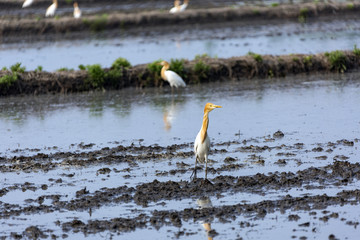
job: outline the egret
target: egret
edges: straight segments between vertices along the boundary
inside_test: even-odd
[[[73,7],[74,5],[74,10],[73,14],[74,18],[80,18],[81,16],[81,11],[79,7],[77,2],[74,2]]]
[[[50,5],[47,9],[45,15],[47,17],[54,16],[56,10],[58,6],[58,4],[57,0],[53,0],[53,4]]]
[[[163,80],[168,81],[171,87],[171,88],[176,87],[176,88],[181,87],[185,87],[186,85],[186,84],[182,78],[176,73],[174,71],[168,70],[170,67],[169,63],[167,61],[163,61],[159,64],[163,66],[161,70],[161,78],[162,76]]]
[[[180,4],[180,12],[186,11],[185,10],[187,7],[189,3],[189,0],[184,0],[184,2],[181,6]]]
[[[22,8],[29,7],[33,2],[33,0],[25,0],[22,6]]]
[[[174,7],[170,9],[169,13],[170,12],[171,13],[175,13],[180,12],[181,7],[180,6],[180,0],[175,0],[174,3]]]
[[[195,162],[195,167],[193,172],[191,176],[194,175],[194,179],[196,179],[196,173],[197,167],[196,169],[197,162],[202,163],[206,162],[205,163],[205,180],[207,180],[207,170],[208,156],[210,148],[210,139],[207,133],[208,126],[209,122],[209,112],[216,108],[222,108],[222,106],[217,105],[210,103],[205,104],[202,126],[199,132],[196,137],[194,144],[194,151],[196,159]]]

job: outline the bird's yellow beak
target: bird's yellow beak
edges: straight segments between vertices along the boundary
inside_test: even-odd
[[[214,108],[222,108],[222,106],[218,105],[213,105]]]

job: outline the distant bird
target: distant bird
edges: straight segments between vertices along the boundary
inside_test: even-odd
[[[25,0],[22,6],[22,8],[29,7],[33,2],[33,0]]]
[[[174,3],[174,7],[170,9],[169,13],[170,12],[171,13],[175,13],[180,12],[181,9],[180,4],[180,0],[175,0]]]
[[[186,11],[185,10],[187,7],[189,3],[189,0],[184,0],[184,2],[181,6],[180,4],[180,12]]]
[[[54,16],[56,10],[58,6],[58,4],[57,0],[53,0],[53,4],[50,5],[47,9],[45,15],[47,17]]]
[[[74,18],[80,18],[81,16],[81,11],[79,7],[77,2],[74,2],[73,7],[74,5],[74,10],[73,14]]]
[[[168,70],[170,67],[169,63],[167,61],[163,61],[159,64],[163,66],[161,70],[161,78],[162,76],[163,80],[168,81],[171,87],[171,88],[176,87],[176,88],[181,87],[185,87],[186,85],[186,84],[182,78],[176,73],[174,71]]]
[[[207,103],[205,106],[202,126],[199,132],[196,137],[194,144],[194,151],[196,159],[195,162],[195,167],[193,172],[191,176],[195,175],[194,176],[194,179],[196,179],[196,173],[197,167],[196,169],[197,162],[201,163],[205,163],[205,181],[207,178],[207,170],[208,156],[210,148],[210,139],[207,133],[208,126],[209,122],[209,112],[216,108],[222,108],[222,106],[216,105],[211,103]]]

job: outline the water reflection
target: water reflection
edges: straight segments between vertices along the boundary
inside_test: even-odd
[[[172,97],[171,101],[169,104],[165,104],[163,109],[163,113],[164,129],[168,132],[171,128],[175,119],[176,119],[177,115],[181,109],[183,104],[186,102],[177,100],[179,101],[174,100],[174,97]]]
[[[203,196],[198,199],[197,200],[197,205],[198,205],[200,209],[209,208],[213,207],[212,206],[212,203],[209,197],[207,196]],[[206,219],[205,221],[201,221],[201,224],[204,229],[206,233],[207,238],[208,240],[212,240],[213,238],[212,234],[211,233],[212,228],[211,227],[211,223],[210,219]]]

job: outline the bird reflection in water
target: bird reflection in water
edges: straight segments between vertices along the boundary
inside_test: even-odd
[[[212,206],[212,203],[209,197],[205,196],[203,196],[198,199],[197,200],[197,205],[198,205],[200,209],[209,208],[213,207]],[[209,219],[206,220],[201,222],[202,227],[205,229],[207,237],[208,240],[212,240],[213,238],[213,234],[211,234],[212,232],[211,223]]]
[[[181,102],[175,102],[173,98],[172,99],[170,103],[170,104],[165,105],[164,108],[163,114],[164,128],[166,131],[170,131],[170,130],[172,127],[173,123],[176,118],[178,111],[179,113],[180,105],[183,103]]]

